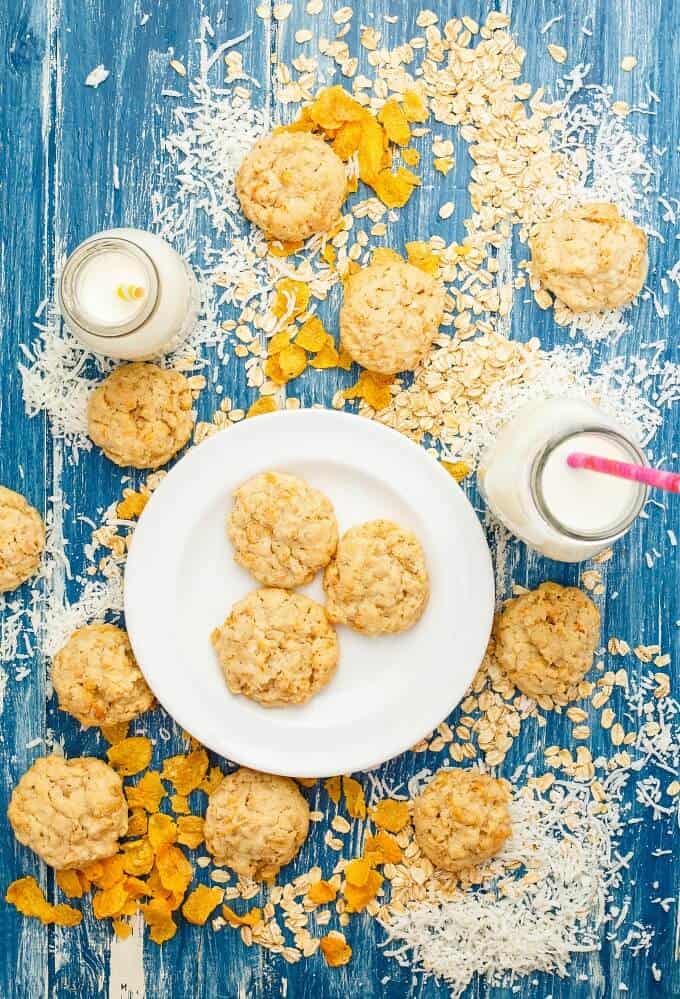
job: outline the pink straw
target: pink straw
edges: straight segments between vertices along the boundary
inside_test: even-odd
[[[572,468],[589,470],[625,479],[640,482],[673,493],[680,494],[680,474],[665,471],[655,468],[624,462],[582,452],[574,452],[567,455],[567,464]]]

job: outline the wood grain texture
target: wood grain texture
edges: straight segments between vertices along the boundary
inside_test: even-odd
[[[0,365],[0,482],[22,491],[43,511],[52,495],[64,496],[63,529],[77,571],[86,530],[77,515],[96,516],[120,494],[120,473],[97,452],[70,466],[42,420],[25,418],[18,370],[19,344],[31,340],[31,318],[39,301],[51,294],[51,277],[62,254],[91,232],[113,225],[148,225],[162,137],[170,130],[172,101],[160,97],[162,86],[185,88],[167,67],[171,50],[195,73],[201,16],[209,16],[219,40],[253,29],[243,49],[246,69],[263,82],[260,98],[277,122],[290,113],[273,102],[268,60],[272,51],[288,64],[296,51],[294,32],[303,25],[319,36],[334,37],[333,2],[317,18],[308,18],[299,0],[289,21],[269,26],[254,15],[254,0],[6,0],[0,11]],[[381,929],[364,917],[355,918],[348,932],[355,958],[347,969],[329,970],[319,957],[292,967],[264,952],[243,947],[235,933],[182,926],[175,939],[161,948],[145,942],[142,950],[128,942],[110,964],[110,932],[89,917],[77,931],[48,930],[0,905],[0,999],[24,999],[109,996],[113,999],[275,999],[433,999],[447,995],[446,987],[412,976],[381,955]],[[533,85],[555,81],[560,71],[545,50],[548,39],[566,46],[571,62],[591,62],[593,80],[611,83],[617,98],[632,102],[645,97],[644,82],[663,97],[653,116],[637,116],[634,127],[654,145],[669,148],[658,189],[677,193],[679,130],[677,108],[680,51],[679,0],[508,0],[495,4],[446,0],[429,4],[443,19],[464,12],[481,21],[490,8],[506,10],[527,53],[525,76]],[[537,985],[520,981],[518,990],[491,990],[477,981],[469,996],[612,999],[625,994],[636,999],[680,997],[680,973],[675,955],[676,913],[666,917],[651,900],[656,894],[677,895],[679,857],[651,858],[650,851],[669,840],[633,799],[628,818],[645,818],[626,833],[626,849],[636,849],[630,882],[620,894],[629,896],[633,917],[657,929],[649,959],[617,958],[606,940],[600,953],[576,959],[573,966],[586,980],[536,976]],[[680,592],[677,558],[667,544],[665,530],[677,526],[677,505],[638,522],[605,568],[604,633],[661,645],[679,659]],[[4,813],[10,789],[42,748],[26,746],[54,729],[69,755],[103,752],[103,743],[46,702],[46,663],[36,654],[26,681],[8,680],[0,738],[0,814]],[[423,186],[390,230],[390,246],[439,232],[449,240],[462,237],[470,162],[463,143],[457,141],[457,167],[444,183],[426,169]],[[367,0],[359,5],[347,40],[356,52],[360,23],[380,24],[390,46],[415,34],[415,0]],[[648,300],[637,309],[634,333],[618,344],[599,347],[597,358],[635,354],[645,340],[665,337],[677,352],[678,308],[660,322]],[[507,592],[512,579],[531,587],[547,577],[576,584],[580,570],[535,557],[518,544],[511,548],[501,589]],[[4,819],[0,824],[0,883],[34,872],[53,893],[53,879],[13,838]],[[547,347],[566,337],[548,314],[518,296],[512,319],[512,335],[524,340],[536,334]],[[555,714],[544,731],[529,721],[503,767],[508,775],[530,750],[569,739],[570,725]],[[293,388],[303,405],[326,404],[350,376],[334,372],[308,372]],[[142,727],[159,740],[157,756],[182,748],[180,733],[159,710]],[[327,870],[334,861],[317,828],[294,865],[298,872],[319,861]],[[252,402],[240,365],[232,360],[221,381],[239,408]],[[401,781],[437,757],[406,754],[382,768],[391,781]],[[670,413],[652,448],[657,457],[678,451],[678,421]],[[657,279],[677,258],[677,244],[652,242],[652,275]],[[101,61],[112,73],[98,91],[83,87],[86,74]],[[200,417],[209,418],[220,400],[211,387],[200,397]],[[655,570],[647,570],[642,553],[656,547],[666,555]],[[443,200],[455,201],[455,216],[444,224],[435,215]],[[620,72],[621,56],[632,53],[639,59],[635,73]],[[339,295],[336,289],[324,312],[335,329]],[[539,27],[558,14],[564,17],[545,37]],[[443,653],[455,669],[455,635]],[[582,24],[593,13],[594,36],[583,35]],[[400,13],[399,25],[382,24],[385,13]],[[657,985],[649,970],[653,959],[664,975]],[[593,755],[606,747],[596,725]],[[311,792],[311,806],[327,807],[320,793]],[[121,190],[112,185],[114,163],[120,167]],[[72,599],[78,590],[60,581]],[[139,27],[142,12],[152,16]]]

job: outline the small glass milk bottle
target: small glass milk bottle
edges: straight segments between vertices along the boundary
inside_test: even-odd
[[[188,264],[164,239],[143,229],[122,228],[108,230],[94,235],[77,247],[67,260],[62,273],[59,291],[59,304],[65,323],[77,339],[94,352],[125,360],[142,360],[170,352],[183,342],[196,324],[200,303],[198,283]]]
[[[526,406],[502,428],[495,441],[482,456],[478,472],[479,487],[492,513],[514,534],[545,556],[562,562],[578,562],[592,557],[626,533],[642,509],[647,498],[647,487],[642,484],[583,469],[572,469],[565,460],[571,452],[579,451],[623,461],[647,465],[647,458],[619,423],[582,399],[549,399]]]

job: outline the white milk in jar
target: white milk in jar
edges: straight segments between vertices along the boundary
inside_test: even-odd
[[[629,463],[648,464],[644,454],[616,421],[583,400],[559,398],[528,405],[504,426],[495,441],[482,456],[478,472],[478,483],[491,511],[509,530],[545,556],[559,561],[574,562],[592,557],[626,532],[642,509],[647,497],[647,488],[642,484],[583,469],[571,469],[567,463],[567,456],[576,450]]]
[[[59,289],[60,308],[66,324],[76,337],[92,351],[125,360],[141,360],[169,352],[179,346],[195,326],[200,306],[200,296],[196,278],[187,263],[167,242],[156,235],[140,229],[121,228],[108,230],[90,237],[73,252],[64,266]]]

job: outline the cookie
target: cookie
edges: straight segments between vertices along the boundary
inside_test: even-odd
[[[225,777],[210,797],[205,817],[204,831],[206,847],[217,863],[227,865],[242,877],[260,881],[275,877],[281,868],[295,857],[307,837],[309,828],[309,806],[292,779],[242,768]]]
[[[638,226],[621,216],[615,204],[593,203],[557,215],[538,225],[530,239],[532,275],[574,313],[599,312],[620,308],[633,300],[643,287],[648,269],[647,236]]]
[[[90,437],[104,452],[109,459],[118,465],[144,469],[155,469],[167,463],[188,441],[194,425],[191,390],[185,377],[177,371],[164,369],[149,363],[132,363],[120,366],[110,373],[92,394],[88,409],[88,429]]]
[[[328,231],[337,223],[347,191],[347,175],[342,161],[324,140],[310,133],[296,132],[281,132],[263,137],[246,156],[236,175],[235,187],[244,215],[263,230],[266,236],[286,242],[304,240],[316,233]]]
[[[136,661],[126,632],[112,624],[89,624],[73,633],[66,644],[54,657],[52,669],[52,682],[57,695],[60,709],[69,713],[85,726],[110,726],[128,722],[153,706],[155,701]]]
[[[304,595],[277,588],[255,590],[235,605],[223,625],[213,631],[211,639],[230,691],[235,694],[241,694],[267,707],[304,703],[321,690],[331,679],[338,663],[339,651],[337,636],[327,617],[323,607]]]
[[[300,586],[310,581],[317,572],[328,564],[337,547],[338,533],[334,510],[329,498],[296,476],[266,471],[248,480],[234,493],[234,505],[228,521],[228,535],[234,547],[234,559],[262,585],[289,588]]]
[[[453,768],[440,770],[414,802],[414,824],[416,840],[423,853],[437,867],[450,872],[457,872],[480,864],[496,854],[511,833],[509,806],[510,794],[505,782],[469,769]]]
[[[45,528],[41,517],[37,510],[27,502],[24,496],[0,485],[0,593],[14,590],[37,572],[45,543]]]
[[[415,368],[429,352],[443,317],[445,297],[444,289],[438,281],[411,264],[395,260],[368,265],[357,272],[346,282],[340,317],[340,333],[342,345],[356,362],[372,372],[388,375]]]
[[[352,528],[340,539],[335,557],[326,570],[324,580],[327,601],[326,610],[331,621],[347,624],[358,631],[371,635],[401,632],[413,626],[423,614],[429,595],[429,582],[423,549],[415,535],[388,520],[375,520]]]
[[[593,602],[579,589],[546,581],[535,590],[508,601],[497,619],[494,630],[496,659],[500,667],[520,691],[547,707],[568,702],[579,696],[577,687],[592,666],[593,657],[600,640],[600,614]]]
[[[12,794],[7,814],[16,838],[55,869],[80,868],[92,862],[110,857],[117,852],[119,839],[127,833],[128,810],[120,776],[103,761],[89,757],[66,759],[57,755],[50,755],[36,760],[19,781]]]

